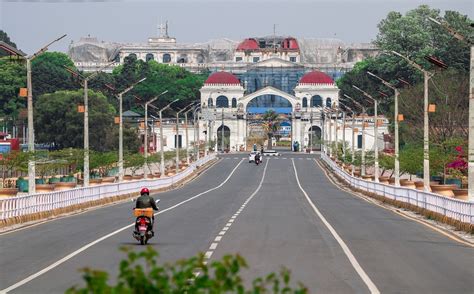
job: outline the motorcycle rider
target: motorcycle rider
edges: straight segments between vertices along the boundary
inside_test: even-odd
[[[136,208],[138,209],[153,208],[153,210],[158,211],[159,209],[156,204],[155,200],[150,196],[149,195],[149,189],[145,187],[141,189],[140,194],[141,196],[137,198],[136,203]],[[153,236],[154,234],[153,229],[154,219],[154,215],[152,216],[151,225],[151,232]]]
[[[255,163],[257,164],[261,163],[260,157],[260,153],[258,151],[255,155]]]

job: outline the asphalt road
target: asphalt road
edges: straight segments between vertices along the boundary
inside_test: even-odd
[[[198,178],[179,189],[155,195],[161,199],[160,207],[163,211],[157,218],[156,236],[149,243],[160,252],[160,260],[164,262],[192,256],[203,251],[213,260],[229,253],[241,253],[251,266],[242,274],[248,283],[254,278],[284,266],[290,269],[294,280],[303,282],[313,293],[366,293],[379,291],[383,293],[474,293],[474,249],[461,244],[417,222],[407,219],[340,190],[330,182],[311,156],[302,154],[284,154],[278,158],[264,158],[264,165],[249,164],[243,155],[228,155]],[[114,277],[123,254],[117,249],[126,244],[137,250],[143,250],[131,236],[132,228],[125,228],[133,222],[132,210],[133,202],[127,202],[56,220],[0,236],[0,291],[14,285],[11,293],[62,293],[72,285],[83,285],[79,268],[89,267],[108,270]],[[58,261],[62,262],[55,267],[47,268]],[[31,276],[43,271],[41,275]]]

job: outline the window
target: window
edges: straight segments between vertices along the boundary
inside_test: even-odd
[[[182,135],[178,135],[178,140],[177,139],[176,141],[177,137],[175,134],[174,137],[174,147],[177,148],[182,148]]]
[[[213,107],[213,99],[212,98],[208,98],[208,107]]]
[[[149,60],[154,60],[154,55],[150,53],[147,54],[145,60],[146,58],[146,62],[151,61]]]
[[[254,63],[259,62],[260,58],[258,57],[253,57],[253,61]]]
[[[239,62],[243,60],[242,57],[236,57],[236,62]]]
[[[188,58],[186,54],[182,54],[182,56],[181,54],[177,61],[177,63],[186,63],[188,62]]]
[[[329,109],[332,105],[331,97],[330,99],[329,96],[326,100],[326,107],[329,107]]]
[[[234,98],[232,100],[232,108],[236,108],[237,106],[237,100],[238,99]]]
[[[163,55],[163,63],[170,63],[171,61],[171,55],[167,53],[166,53],[164,54]]]
[[[296,62],[296,57],[290,57],[290,62]]]
[[[322,106],[322,97],[318,95],[316,95],[311,98],[311,107],[315,107]]]
[[[216,108],[228,108],[229,106],[229,102],[227,97],[225,96],[218,96],[216,100]]]
[[[360,149],[362,148],[362,135],[358,135],[357,140],[357,148]]]
[[[307,108],[308,107],[307,98],[306,97],[302,99],[302,106],[303,108]]]

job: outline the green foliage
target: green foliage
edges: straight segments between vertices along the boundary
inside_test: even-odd
[[[92,151],[90,154],[90,161],[89,163],[91,172],[93,170],[97,172],[102,178],[108,175],[109,171],[113,169],[116,165],[118,161],[118,154],[116,151],[100,152],[96,151]]]
[[[184,293],[192,294],[197,293],[291,293],[300,294],[309,292],[301,283],[295,287],[290,286],[291,278],[289,270],[283,269],[278,273],[271,273],[264,277],[255,279],[249,289],[245,286],[239,274],[241,270],[248,267],[245,261],[240,255],[228,255],[207,265],[202,254],[196,257],[179,261],[174,264],[157,265],[158,253],[149,246],[146,250],[138,253],[127,249],[123,250],[128,254],[128,258],[120,263],[120,270],[116,284],[110,284],[108,280],[109,276],[107,272],[89,269],[84,270],[85,287],[80,289],[72,288],[67,291],[68,294],[95,293]]]
[[[132,153],[130,154],[126,154],[125,158],[124,167],[125,168],[130,168],[132,171],[132,175],[134,175],[138,169],[139,169],[144,166],[145,160],[144,156],[140,153]]]
[[[8,188],[13,188],[12,183],[7,183],[6,179],[11,176],[14,171],[21,171],[26,172],[28,168],[29,153],[25,152],[15,151],[10,152],[2,155],[0,159],[0,168],[2,180],[2,184],[1,187]]]
[[[32,61],[32,77],[33,93],[34,97],[39,97],[46,93],[53,93],[57,91],[78,89],[80,85],[74,81],[70,73],[66,70],[64,66],[75,69],[75,67],[73,62],[66,54],[58,52],[45,52]]]
[[[395,163],[395,156],[383,153],[382,153],[380,154],[379,155],[379,165],[382,169],[381,176],[383,176],[386,170],[391,170],[393,174],[393,172]]]
[[[52,94],[46,94],[41,96],[36,103],[35,114],[35,121],[36,139],[38,143],[53,143],[60,148],[83,148],[83,136],[84,114],[77,111],[77,106],[83,103],[83,90],[75,91],[59,91]],[[90,148],[94,150],[98,150],[102,151],[112,147],[107,143],[107,137],[113,127],[113,119],[115,112],[113,106],[108,103],[106,98],[101,94],[89,90],[89,134]],[[113,145],[118,145],[118,141]]]
[[[140,139],[138,133],[138,129],[135,127],[124,122],[123,129],[123,147],[124,151],[137,152],[141,145]],[[118,150],[119,142],[119,129],[118,125],[113,125],[112,128],[107,131],[105,138],[104,146],[102,148],[98,147],[97,150],[102,151]]]
[[[280,122],[278,120],[278,115],[273,109],[269,109],[263,114],[262,119],[264,121],[263,126],[264,130],[265,130],[268,136],[268,143],[267,147],[269,150],[272,149],[272,138],[274,133],[278,130],[280,126]]]
[[[35,151],[34,155],[36,163],[36,173],[39,177],[43,178],[46,176],[59,174],[63,171],[67,171],[69,174],[77,171],[82,169],[83,163],[83,151],[79,149],[65,148],[65,149],[53,151],[47,151],[43,150]]]
[[[176,66],[164,64],[160,64],[155,61],[146,62],[127,57],[122,65],[114,69],[113,75],[117,89],[122,89],[134,82],[144,77],[148,79],[136,86],[133,92],[144,100],[148,100],[168,89],[168,93],[161,97],[153,104],[161,108],[173,100],[178,99],[180,100],[173,105],[177,108],[182,108],[191,102],[199,99],[199,91],[208,75],[200,75],[191,73],[183,68]],[[124,96],[124,105],[125,109],[130,109],[142,112],[138,107],[138,102],[131,93]],[[170,111],[164,115],[169,115]]]
[[[0,58],[0,117],[6,116],[13,119],[18,118],[19,110],[26,107],[26,99],[18,96],[20,87],[26,87],[26,69],[22,61],[14,61],[7,57]]]
[[[6,43],[15,48],[17,48],[16,44],[10,40],[9,36],[8,35],[5,31],[1,30],[0,31],[0,41],[2,41]],[[10,55],[8,53],[3,51],[4,50],[0,50],[0,57],[6,56]]]

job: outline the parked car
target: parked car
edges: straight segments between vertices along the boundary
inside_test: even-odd
[[[281,156],[281,154],[275,150],[266,150],[263,152],[263,156]]]

